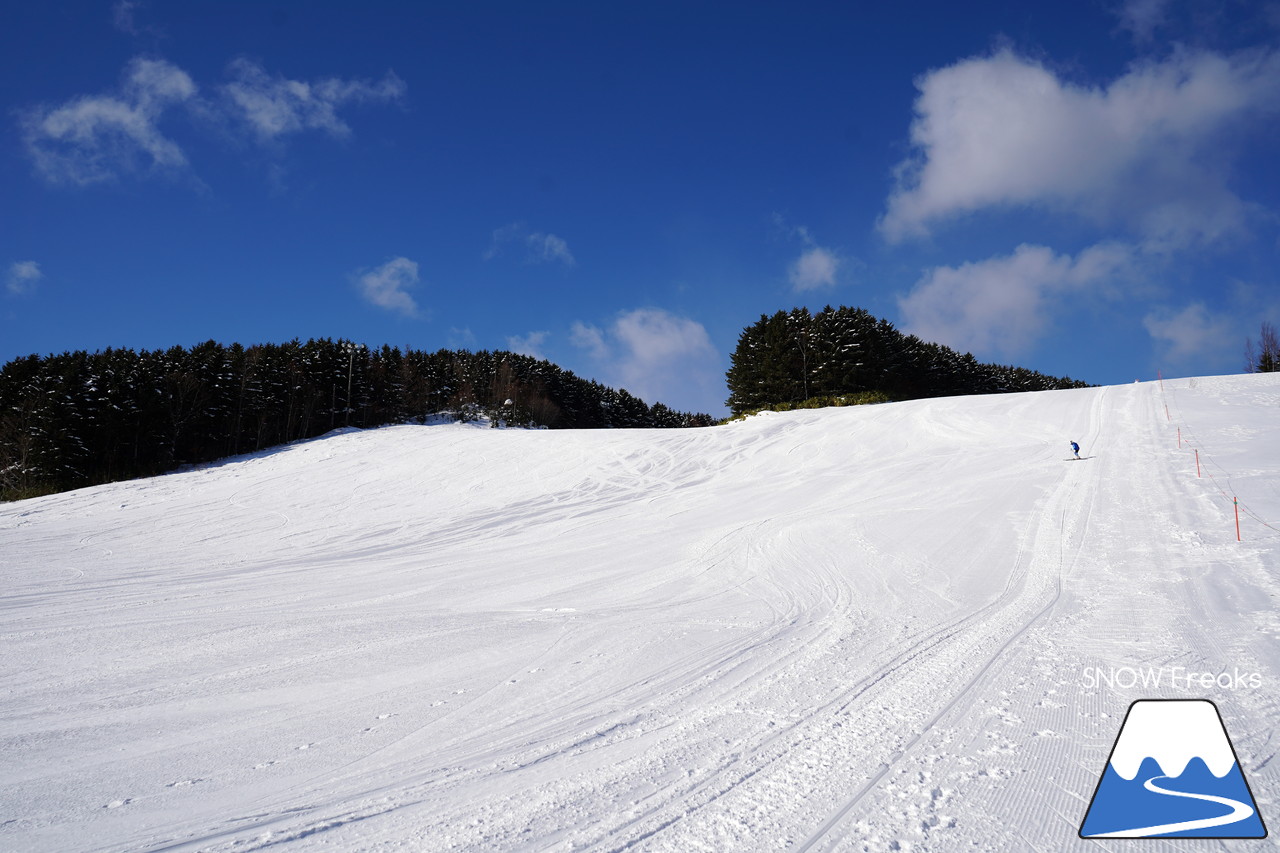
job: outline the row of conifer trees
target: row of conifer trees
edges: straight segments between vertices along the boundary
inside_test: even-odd
[[[151,351],[121,349],[19,358],[0,368],[0,500],[151,474],[316,436],[343,426],[363,428],[421,420],[435,414],[555,428],[689,427],[713,424],[710,415],[678,412],[574,375],[549,362],[508,352],[422,351],[389,347],[367,349],[344,340],[316,339],[247,347],[208,342],[193,347]],[[814,314],[803,308],[763,316],[741,333],[727,376],[732,413],[875,391],[892,399],[1085,387],[1085,383],[1011,366],[980,363],[971,355],[903,333],[861,308],[826,308]]]
[[[318,435],[345,426],[362,428],[413,421],[444,412],[467,418],[484,416],[513,424],[579,428],[700,426],[712,423],[711,416],[676,412],[659,403],[651,406],[627,392],[585,380],[546,361],[508,352],[420,351],[395,348],[366,349],[342,340],[313,340],[245,347],[208,342],[189,348],[148,351],[120,349],[18,358],[0,369],[0,498],[14,498],[156,473]]]
[[[808,399],[874,391],[898,399],[1087,387],[1086,383],[1047,375],[1021,367],[980,363],[973,356],[899,332],[892,324],[858,308],[828,306],[814,314],[804,307],[763,316],[741,333],[727,376],[730,397],[725,403],[735,414]]]

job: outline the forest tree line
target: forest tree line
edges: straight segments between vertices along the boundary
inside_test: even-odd
[[[361,428],[420,421],[437,414],[551,428],[658,428],[707,426],[715,422],[709,415],[678,412],[574,375],[547,361],[509,352],[366,348],[342,339],[245,346],[213,342],[154,351],[123,349],[18,358],[0,368],[0,499],[13,499],[162,472],[316,436],[346,425]],[[803,308],[762,317],[741,333],[727,376],[732,413],[872,391],[894,399],[1084,387],[1085,383],[1011,366],[978,363],[974,357],[903,333],[860,308],[827,308],[814,314]]]
[[[730,398],[725,402],[735,415],[784,403],[864,392],[879,392],[898,400],[930,397],[1089,387],[1084,382],[1050,376],[1024,368],[978,362],[971,353],[961,354],[950,348],[901,333],[892,324],[858,308],[828,306],[814,314],[804,307],[763,316],[741,333],[727,375]]]
[[[19,358],[0,368],[0,499],[12,499],[164,472],[186,464],[199,463],[317,436],[344,426],[364,428],[418,421],[439,413],[511,424],[557,428],[686,427],[711,425],[710,415],[676,412],[660,403],[651,406],[628,393],[580,378],[548,362],[509,352],[422,351],[394,348],[367,349],[341,339],[247,346],[214,343],[152,351],[121,349]]]

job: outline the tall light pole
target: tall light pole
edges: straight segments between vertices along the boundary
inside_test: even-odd
[[[356,344],[352,342],[347,342],[342,345],[343,350],[349,354],[349,367],[348,384],[346,400],[346,426],[350,426],[350,421],[352,409],[351,403],[352,383],[353,377],[354,357],[357,351],[362,351],[367,348],[362,344]]]

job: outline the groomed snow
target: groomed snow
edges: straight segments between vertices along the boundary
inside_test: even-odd
[[[1075,835],[1131,701],[1144,697],[1214,699],[1265,820],[1278,821],[1280,665],[1280,377],[1267,374],[765,415],[709,430],[550,432],[407,426],[338,435],[187,472],[0,506],[0,849],[20,851],[433,851],[1098,850]],[[1152,840],[1143,851],[1184,850],[1187,842]],[[1231,495],[1240,497],[1243,542],[1236,541]],[[1158,674],[1159,686],[1134,685],[1134,673]],[[1087,459],[1068,462],[1070,438]]]

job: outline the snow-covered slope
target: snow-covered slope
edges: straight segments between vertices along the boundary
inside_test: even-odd
[[[766,415],[719,428],[683,431],[519,432],[445,426],[392,428],[340,435],[184,473],[0,506],[0,849],[52,851],[301,850],[1095,850],[1075,836],[1130,701],[1143,697],[1212,698],[1218,705],[1264,818],[1276,819],[1280,706],[1280,378],[1260,375]],[[1243,542],[1237,543],[1230,495],[1240,497]],[[1068,461],[1070,438],[1080,442],[1085,461]],[[1185,849],[1153,840],[1143,850]]]

